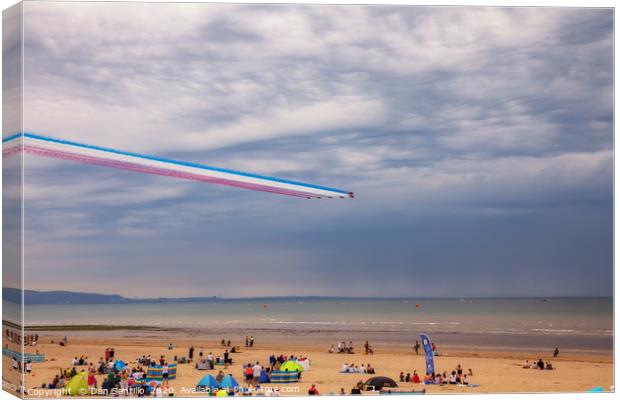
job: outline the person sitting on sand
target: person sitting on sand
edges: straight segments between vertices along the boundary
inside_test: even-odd
[[[375,370],[374,367],[371,366],[370,363],[367,365],[367,369],[366,369],[368,374],[375,374]]]
[[[216,376],[215,378],[218,383],[222,383],[221,382],[225,377],[225,376],[221,369]]]
[[[308,389],[308,394],[311,395],[319,395],[319,392],[315,385],[316,384],[312,384],[309,390]]]
[[[539,360],[536,364],[540,370],[544,370],[545,366],[545,364],[542,359],[539,359]]]
[[[339,395],[346,395],[345,389],[343,388],[341,388],[340,391]]]
[[[424,381],[423,381],[425,385],[427,385],[431,384],[431,378],[429,374],[427,372],[424,377]]]
[[[471,368],[468,369],[468,374],[469,376],[473,376],[473,372]]]
[[[454,385],[456,385],[457,381],[457,376],[455,371],[452,371],[452,372],[449,379],[449,384]]]
[[[419,384],[420,382],[420,378],[416,370],[415,369],[413,373],[412,382],[415,384]]]
[[[348,373],[349,371],[349,365],[346,363],[344,363],[341,368],[341,373]]]
[[[468,376],[466,373],[463,378],[463,380],[462,384],[465,385],[469,385],[469,381]]]
[[[546,364],[545,368],[548,370],[553,370],[553,368],[552,364],[548,361]]]
[[[405,382],[405,375],[403,371],[401,371],[399,377],[400,382]]]
[[[329,350],[327,351],[330,353],[335,353],[336,351],[336,350],[333,344],[332,344]]]
[[[525,362],[524,362],[522,367],[525,369],[527,369],[531,368],[531,364],[530,364],[529,360],[525,360]]]

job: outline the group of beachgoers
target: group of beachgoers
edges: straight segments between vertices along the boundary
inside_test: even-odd
[[[27,360],[24,360],[23,368],[24,372],[29,373],[31,373],[33,369],[33,364],[31,360],[29,359],[25,359]],[[12,360],[13,361],[12,366],[14,370],[18,370],[18,371],[22,370],[22,365],[21,361],[19,361],[17,357],[14,356]]]
[[[337,346],[332,345],[328,351],[330,353],[337,353],[354,354],[354,347],[352,341],[347,342],[343,340],[339,342]],[[364,344],[364,351],[366,355],[374,354],[374,350],[367,340]]]
[[[466,374],[460,364],[449,374],[445,371],[442,373],[425,374],[422,379],[415,369],[412,374],[410,373],[405,374],[401,370],[399,378],[400,382],[408,382],[416,384],[422,384],[429,385],[433,384],[440,385],[448,384],[453,385],[469,385],[469,380],[473,373],[472,369],[469,369]]]
[[[234,346],[230,347],[230,351],[227,347],[224,351],[223,355],[216,355],[212,352],[210,352],[205,355],[204,347],[200,347],[198,354],[198,358],[195,364],[195,368],[201,370],[210,370],[215,369],[215,365],[220,365],[225,366],[232,365],[233,361],[234,360],[230,357],[230,353],[235,353],[239,350]],[[195,349],[193,345],[189,349],[188,354],[189,362],[192,362],[194,358]],[[184,356],[180,363],[185,363]]]
[[[7,339],[9,343],[14,343],[20,345],[22,344],[22,336],[20,332],[12,330],[7,328],[5,332]],[[39,334],[29,334],[27,335],[23,335],[23,342],[24,346],[36,346],[39,340]]]
[[[374,368],[369,362],[366,366],[362,363],[360,367],[352,363],[351,364],[345,363],[344,363],[341,368],[341,373],[353,373],[370,374],[374,374],[376,373]]]
[[[346,341],[340,341],[337,346],[331,345],[330,349],[327,351],[330,353],[337,353],[354,354],[354,350],[353,343],[352,341],[349,341],[347,345]]]
[[[537,362],[526,360],[524,362],[521,368],[528,369],[549,370],[553,370],[554,368],[551,362],[549,361],[543,361],[541,357]]]
[[[139,397],[147,393],[151,393],[156,397],[162,397],[169,391],[168,380],[168,363],[163,355],[157,360],[144,355],[136,360],[136,365],[131,368],[123,363],[118,363],[114,357],[114,349],[108,348],[105,352],[105,356],[100,358],[97,364],[88,361],[88,357],[83,356],[73,358],[71,367],[60,371],[49,384],[43,384],[41,388],[56,389],[62,389],[74,377],[79,373],[86,372],[88,389],[90,394],[99,393],[106,395],[112,393],[123,393],[135,395]],[[162,382],[154,387],[150,386],[146,387],[146,374],[145,367],[157,365],[159,363],[162,369]],[[97,376],[104,376],[99,387]],[[76,370],[81,366],[85,365],[86,369]]]
[[[254,347],[255,337],[252,335],[248,336],[245,336],[245,347]]]

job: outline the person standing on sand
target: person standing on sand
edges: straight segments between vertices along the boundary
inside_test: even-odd
[[[262,368],[257,360],[255,365],[252,367],[253,377],[254,384],[258,384],[259,382],[262,369]]]
[[[556,347],[553,353],[553,357],[556,358],[559,356],[559,349]]]
[[[249,347],[249,338],[247,335],[245,338],[245,347]]]
[[[192,362],[194,353],[194,348],[192,345],[189,350],[188,356],[190,362],[191,360]]]
[[[416,355],[419,355],[420,343],[416,340],[414,347],[414,348]]]

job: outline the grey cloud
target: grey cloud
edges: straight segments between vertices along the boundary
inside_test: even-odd
[[[308,202],[257,193],[72,165],[60,161],[28,160],[27,185],[33,254],[43,260],[48,251],[69,270],[91,262],[93,270],[135,259],[136,267],[164,271],[173,262],[188,276],[200,270],[208,257],[213,268],[231,271],[230,280],[243,276],[243,264],[256,257],[258,268],[273,268],[289,259],[294,260],[282,288],[262,282],[275,293],[303,289],[294,278],[300,275],[329,294],[338,289],[325,284],[333,275],[349,276],[371,272],[384,255],[388,271],[413,279],[427,270],[468,271],[466,280],[482,294],[506,293],[505,279],[515,281],[514,294],[542,293],[544,285],[526,285],[534,278],[549,285],[560,264],[568,272],[553,293],[609,293],[610,264],[608,235],[612,193],[613,16],[610,10],[545,8],[279,6],[198,4],[28,3],[26,11],[26,129],[74,140],[296,179],[356,191],[357,199],[347,202]],[[357,276],[347,294],[376,293]],[[513,257],[512,241],[492,242],[500,231],[511,237],[524,256]],[[199,294],[212,284],[205,282],[171,294]],[[600,242],[574,244],[585,236],[575,233],[579,226]],[[393,293],[416,294],[424,287],[401,285]],[[442,281],[446,293],[453,293],[461,278]],[[423,235],[435,225],[443,227],[441,234]],[[241,284],[239,294],[260,295]],[[407,237],[425,245],[413,249]],[[231,255],[231,243],[245,250]],[[109,258],[93,259],[109,248]],[[185,249],[180,261],[173,246]],[[46,242],[63,242],[58,251]],[[159,249],[148,256],[141,253],[152,247]],[[528,234],[538,229],[537,243]],[[564,234],[559,227],[566,225],[573,230]]]

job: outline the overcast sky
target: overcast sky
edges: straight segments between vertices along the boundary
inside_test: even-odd
[[[25,2],[24,126],[27,131],[66,139],[321,184],[356,192],[354,200],[308,200],[26,156],[26,289],[95,291],[133,296],[256,296],[289,295],[399,296],[612,295],[612,86],[613,10],[593,9],[212,5],[202,4]]]

